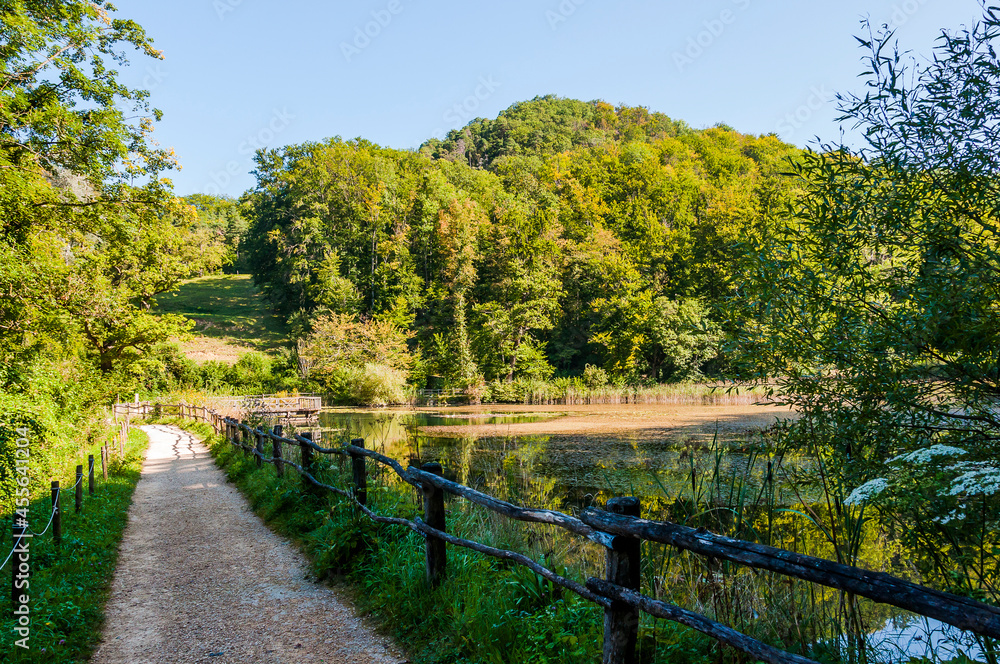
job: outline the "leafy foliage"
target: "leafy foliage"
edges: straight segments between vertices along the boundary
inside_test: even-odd
[[[741,324],[714,307],[736,291],[747,238],[769,238],[791,190],[779,172],[798,151],[771,136],[754,138],[720,127],[699,131],[644,109],[545,97],[514,105],[494,121],[477,121],[441,143],[430,142],[417,153],[386,149],[363,140],[345,141],[338,138],[257,153],[258,185],[241,203],[251,222],[241,249],[266,297],[302,336],[312,321],[329,313],[389,320],[412,333],[409,350],[426,361],[411,377],[422,388],[425,375],[454,386],[578,374],[589,364],[603,367],[619,380],[636,382],[684,379],[719,370],[717,343]]]
[[[0,290],[0,351],[14,368],[5,378],[10,386],[40,358],[63,360],[82,358],[108,373],[136,362],[146,350],[184,328],[178,318],[155,316],[148,312],[152,296],[170,289],[196,269],[213,269],[219,260],[201,248],[189,232],[192,211],[171,195],[169,181],[158,176],[176,163],[171,152],[159,149],[151,139],[152,124],[161,114],[147,105],[148,93],[119,84],[114,66],[127,64],[126,49],[135,49],[148,57],[161,57],[137,23],[112,16],[114,9],[104,1],[58,0],[43,3],[5,2],[0,25]]]
[[[831,476],[832,499],[839,505],[854,489],[879,478],[889,489],[864,502],[886,506],[885,517],[898,520],[926,556],[917,563],[924,574],[962,592],[1000,597],[995,581],[1000,558],[996,544],[1000,490],[989,478],[998,475],[996,448],[1000,427],[996,404],[1000,389],[996,350],[1000,341],[998,225],[997,128],[1000,124],[1000,63],[992,45],[1000,33],[998,9],[986,8],[983,20],[971,28],[941,35],[933,59],[922,65],[908,64],[887,28],[859,40],[868,54],[865,95],[840,97],[843,120],[854,123],[865,143],[860,149],[828,144],[805,154],[795,171],[804,193],[795,209],[795,222],[781,229],[778,241],[760,245],[750,319],[759,321],[740,342],[760,360],[759,372],[780,378],[780,400],[795,406],[804,416],[788,428],[789,442],[812,445]],[[963,454],[941,465],[934,449],[960,449]],[[940,559],[941,542],[948,542],[949,562]],[[951,562],[962,560],[962,573],[955,577]]]

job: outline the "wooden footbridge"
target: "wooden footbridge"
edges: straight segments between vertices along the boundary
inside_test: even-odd
[[[273,424],[282,424],[286,426],[318,426],[318,415],[322,408],[322,397],[314,394],[301,394],[299,395],[258,395],[223,397],[208,397],[203,405],[175,404],[164,404],[147,401],[138,401],[131,403],[116,403],[113,408],[113,412],[116,417],[138,416],[143,417],[159,412],[164,412],[182,417],[194,418],[196,413],[202,421],[208,421],[208,414],[212,412],[229,415],[241,419],[245,417],[259,417]]]

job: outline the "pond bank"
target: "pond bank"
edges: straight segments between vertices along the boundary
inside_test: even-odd
[[[716,406],[690,405],[630,404],[626,405],[574,405],[536,406],[532,405],[474,406],[443,408],[428,407],[407,409],[415,413],[433,413],[449,415],[456,420],[455,424],[418,426],[420,434],[437,437],[504,437],[538,435],[581,435],[585,436],[622,435],[641,440],[660,440],[686,434],[712,434],[716,431],[725,436],[745,434],[771,426],[776,420],[794,418],[796,413],[786,407],[763,405],[720,405]],[[505,413],[520,414],[546,414],[551,416],[528,422],[461,423],[461,420]]]

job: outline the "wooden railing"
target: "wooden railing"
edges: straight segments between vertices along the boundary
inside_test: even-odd
[[[233,397],[215,397],[210,399],[211,403],[233,407],[248,407],[257,412],[307,412],[312,413],[320,411],[322,407],[322,397],[318,395],[303,395],[284,396],[266,395],[241,396]]]
[[[180,415],[208,422],[232,445],[255,459],[259,468],[269,463],[281,477],[287,467],[293,468],[309,487],[346,497],[375,522],[404,526],[426,537],[425,553],[427,582],[437,586],[447,573],[445,546],[451,544],[522,565],[550,581],[605,608],[604,664],[634,663],[640,611],[688,626],[765,662],[776,664],[817,664],[807,658],[778,649],[699,614],[640,593],[640,541],[663,543],[708,558],[728,561],[803,580],[901,608],[986,637],[1000,638],[1000,608],[968,598],[940,591],[888,575],[751,542],[737,540],[668,522],[641,519],[639,499],[632,497],[609,499],[605,510],[588,508],[579,517],[555,511],[517,506],[444,478],[440,464],[404,468],[399,462],[365,447],[364,439],[353,439],[349,445],[327,449],[316,444],[310,435],[284,436],[280,425],[271,430],[257,428],[203,408],[179,405],[160,408],[176,408]],[[584,585],[562,576],[519,553],[500,549],[452,535],[446,530],[445,493],[459,496],[513,520],[557,526],[606,548],[606,578],[589,578]],[[423,494],[424,518],[413,520],[379,515],[368,507],[367,464],[369,460],[389,468],[403,481],[415,487]],[[352,487],[346,488],[327,485],[315,477],[314,454],[345,456],[352,461]],[[285,447],[297,449],[299,464],[290,459]]]

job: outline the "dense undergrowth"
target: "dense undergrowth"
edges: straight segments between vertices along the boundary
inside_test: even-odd
[[[148,443],[147,434],[135,428],[130,432],[124,458],[115,453],[109,465],[107,483],[103,480],[100,464],[100,446],[110,442],[114,433],[111,427],[95,422],[89,430],[79,431],[65,424],[59,436],[52,435],[53,445],[42,446],[48,426],[59,422],[41,423],[22,410],[18,424],[28,424],[29,440],[38,448],[31,465],[31,501],[28,510],[30,532],[42,533],[51,516],[50,478],[61,481],[62,541],[59,547],[53,542],[52,529],[29,540],[31,574],[26,592],[30,598],[30,632],[26,649],[13,644],[23,636],[15,633],[16,624],[10,613],[11,583],[0,584],[0,629],[3,635],[4,662],[33,662],[49,664],[80,664],[87,661],[98,643],[104,620],[104,607],[108,597],[133,492],[139,479],[144,451]],[[75,467],[78,463],[84,466],[84,495],[82,512],[74,512]],[[92,497],[86,490],[87,457],[90,453],[95,456],[95,492]],[[5,507],[1,523],[5,533],[11,533],[11,510]],[[0,554],[4,560],[10,551],[9,537],[5,537]],[[3,570],[4,579],[9,579],[11,562]]]

